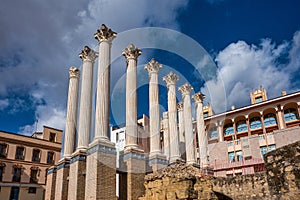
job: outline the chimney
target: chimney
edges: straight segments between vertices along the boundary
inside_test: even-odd
[[[235,106],[233,104],[231,107],[231,110],[235,110]]]
[[[287,92],[286,94],[286,91],[283,91],[281,92],[282,96],[286,96]]]

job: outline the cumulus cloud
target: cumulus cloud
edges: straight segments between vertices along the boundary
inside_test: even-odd
[[[73,65],[81,67],[81,60],[77,57],[84,45],[88,45],[93,48],[96,48],[98,42],[92,36],[102,23],[105,23],[115,31],[120,32],[130,29],[146,26],[158,26],[179,29],[176,19],[179,10],[186,7],[188,1],[179,0],[155,1],[145,1],[133,0],[129,3],[125,1],[119,0],[112,1],[104,0],[100,1],[94,0],[88,2],[67,0],[62,2],[57,0],[51,1],[36,1],[32,0],[24,1],[11,0],[2,2],[0,10],[0,22],[1,26],[0,35],[0,41],[1,45],[0,54],[0,70],[1,74],[0,85],[0,96],[1,100],[0,105],[1,110],[7,107],[9,96],[22,95],[21,101],[30,101],[34,106],[36,118],[39,118],[39,132],[42,125],[53,126],[60,129],[64,129],[64,121],[66,109],[68,78],[68,68]],[[29,124],[20,128],[20,132],[24,133],[33,128],[35,124]],[[119,72],[124,72],[125,68],[119,68]],[[20,111],[24,108],[19,107]]]
[[[30,135],[34,132],[37,131],[41,131],[44,125],[57,128],[61,128],[62,129],[64,127],[65,121],[63,120],[65,116],[65,112],[62,110],[58,110],[57,108],[53,108],[49,106],[37,106],[36,110],[37,111],[35,112],[40,114],[36,116],[37,119],[35,123],[31,125],[26,125],[22,127],[20,127],[19,132],[20,133],[24,135]]]
[[[214,79],[207,81],[202,89],[203,92],[209,94],[208,102],[210,100],[216,112],[222,112],[229,108],[232,105],[239,107],[251,104],[250,103],[249,93],[253,89],[258,89],[260,85],[267,89],[268,98],[273,98],[279,96],[282,90],[286,90],[290,92],[297,90],[300,86],[293,85],[295,73],[294,72],[300,69],[299,55],[300,55],[300,35],[299,31],[294,34],[293,38],[290,42],[285,41],[277,46],[271,39],[262,39],[260,45],[248,44],[244,41],[239,41],[228,46],[225,49],[218,53],[215,60],[219,68],[217,75]],[[218,95],[221,91],[226,94],[224,99]],[[285,62],[282,60],[288,58]]]
[[[9,106],[9,100],[7,99],[1,99],[0,102],[0,111],[3,110]]]

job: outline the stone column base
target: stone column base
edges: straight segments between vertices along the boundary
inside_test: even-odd
[[[116,152],[115,145],[108,141],[99,141],[93,142],[90,146],[87,152],[87,160],[86,177],[85,200],[100,200],[116,199]]]
[[[54,167],[50,167],[47,172],[47,179],[46,184],[45,199],[48,200],[54,200],[55,198],[55,194],[56,178],[56,174],[57,168],[53,166]]]
[[[58,163],[57,170],[56,181],[55,196],[55,200],[67,200],[68,188],[68,179],[69,175],[70,161],[67,159],[63,159]]]
[[[126,187],[127,191],[126,194],[122,193],[120,193],[120,198],[118,199],[136,200],[143,195],[145,191],[144,184],[144,178],[146,171],[146,157],[143,152],[142,150],[136,149],[129,149],[131,150],[126,150],[120,157],[121,162],[124,162],[119,166],[123,166],[121,170],[127,171],[127,182]],[[120,191],[124,191],[120,185]]]
[[[159,154],[155,154],[157,155],[150,155],[149,158],[149,166],[151,166],[153,172],[158,171],[168,166],[168,164],[169,164],[167,159],[165,155]]]
[[[85,184],[86,163],[86,154],[82,152],[76,151],[72,156],[70,163],[69,179],[69,183],[68,200],[84,200]]]

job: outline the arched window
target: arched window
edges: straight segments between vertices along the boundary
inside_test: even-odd
[[[247,127],[246,121],[244,120],[240,120],[242,121],[238,121],[237,124],[237,129],[236,127],[237,131],[238,132],[243,132],[247,131],[248,128]]]
[[[217,127],[213,126],[214,127],[209,128],[208,133],[209,139],[213,139],[218,138]]]
[[[262,128],[262,124],[261,121],[259,117],[254,117],[250,119],[250,129],[252,130],[260,128]]]
[[[286,122],[293,121],[298,119],[297,114],[297,113],[296,109],[292,108],[287,108],[289,109],[284,110],[284,119]]]
[[[224,136],[227,136],[233,134],[234,132],[233,124],[231,123],[227,124],[226,124],[223,129]]]
[[[267,126],[276,125],[277,124],[276,119],[276,118],[275,114],[271,113],[267,114],[264,116],[264,125]]]

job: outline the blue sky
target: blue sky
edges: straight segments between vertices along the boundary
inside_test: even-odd
[[[119,34],[117,38],[124,38],[129,31],[145,27],[157,27],[171,29],[195,41],[205,49],[211,57],[217,70],[212,67],[210,72],[205,73],[214,75],[208,79],[204,80],[205,75],[197,72],[197,66],[188,62],[188,55],[205,56],[203,52],[196,52],[188,46],[182,47],[186,56],[179,55],[174,51],[151,48],[143,48],[143,53],[139,58],[138,76],[139,80],[138,97],[138,114],[148,113],[148,96],[147,73],[142,67],[153,57],[164,65],[163,69],[160,73],[160,79],[171,70],[175,71],[181,76],[178,86],[186,81],[190,83],[195,89],[192,93],[202,90],[207,96],[205,103],[211,102],[216,112],[223,112],[233,104],[237,107],[249,105],[249,92],[261,85],[267,89],[268,98],[278,97],[283,89],[289,93],[299,90],[300,54],[300,17],[299,12],[300,2],[296,0],[275,1],[267,0],[198,0],[184,1],[180,0],[148,1],[133,0],[129,2],[120,0],[102,1],[91,0],[87,2],[66,0],[40,1],[33,0],[23,1],[11,0],[2,2],[0,10],[0,52],[0,130],[30,135],[35,129],[35,120],[38,119],[37,129],[41,130],[43,124],[64,130],[68,82],[68,70],[71,65],[81,68],[81,61],[78,56],[84,46],[89,45],[92,49],[97,49],[97,42],[92,36],[103,22]],[[120,52],[115,54],[112,64],[111,85],[112,101],[111,124],[124,124],[125,110],[125,102],[124,91],[126,63]],[[144,40],[143,36],[137,35],[134,39],[126,41],[116,40],[112,50],[116,52],[127,47],[119,45],[133,42],[139,44]],[[166,110],[166,87],[161,81],[160,90],[161,111]],[[165,42],[161,38],[157,38],[156,42]],[[168,36],[165,41],[173,41]],[[178,102],[182,98],[178,93]],[[181,43],[175,40],[174,45]]]

